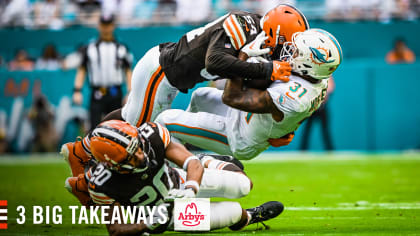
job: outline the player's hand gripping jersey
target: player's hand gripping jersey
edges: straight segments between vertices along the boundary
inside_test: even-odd
[[[179,183],[178,173],[165,163],[165,151],[166,147],[170,142],[169,132],[158,124],[149,122],[144,124],[139,128],[144,139],[144,152],[148,157],[148,168],[145,172],[126,174],[122,174],[105,167],[103,163],[100,163],[90,169],[85,175],[89,180],[89,193],[95,203],[100,204],[111,204],[116,201],[123,205],[129,206],[144,205],[159,205],[168,194],[169,189],[178,187]]]
[[[226,15],[200,28],[190,31],[181,38],[178,43],[168,43],[160,44],[160,55],[159,62],[167,78],[173,86],[184,92],[194,87],[194,85],[205,80],[214,80],[220,78],[225,78],[240,77],[254,79],[265,79],[269,80],[272,73],[272,64],[268,63],[252,64],[237,59],[240,50],[244,45],[253,41],[261,30],[260,23],[261,16],[243,11],[237,11]]]
[[[231,108],[228,110],[228,116],[230,119],[227,123],[227,133],[231,149],[235,157],[246,159],[250,157],[254,157],[269,147],[268,139],[281,137],[296,130],[304,119],[310,116],[321,104],[325,97],[328,83],[327,79],[321,80],[318,84],[313,84],[297,76],[290,76],[290,81],[287,83],[277,81],[272,84],[267,90],[277,108],[284,113],[283,121],[277,122],[273,119],[271,114],[258,114],[250,113]]]

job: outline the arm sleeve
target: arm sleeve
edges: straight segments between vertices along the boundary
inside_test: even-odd
[[[208,72],[212,74],[227,78],[238,77],[252,79],[258,79],[269,80],[271,76],[272,72],[272,62],[266,63],[251,63],[243,61],[237,58],[239,52],[231,45],[231,41],[222,28],[219,31],[215,33],[210,41],[206,54],[206,58],[205,65]]]

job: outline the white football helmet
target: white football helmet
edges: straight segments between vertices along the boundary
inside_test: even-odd
[[[330,76],[336,69],[342,61],[342,51],[340,45],[336,39],[336,38],[326,31],[321,29],[310,29],[303,32],[298,32],[293,34],[292,41],[284,43],[280,56],[280,60],[285,60],[290,62],[292,67],[292,71],[297,73],[300,75],[308,75],[315,79],[325,79],[330,77]]]

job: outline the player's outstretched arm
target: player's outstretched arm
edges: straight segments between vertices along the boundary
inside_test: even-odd
[[[237,109],[247,112],[258,113],[271,113],[275,117],[276,121],[282,120],[284,115],[281,111],[279,111],[273,102],[271,97],[268,92],[269,91],[243,87],[243,79],[232,79],[227,81],[224,90],[222,99],[225,104]]]
[[[170,142],[166,149],[166,152],[165,152],[167,159],[173,162],[187,171],[187,179],[185,185],[185,189],[192,189],[194,192],[194,196],[198,192],[202,177],[204,172],[204,168],[198,158],[190,152],[182,145],[174,142]]]
[[[208,72],[214,75],[226,78],[230,78],[236,76],[252,79],[266,80],[270,80],[272,75],[273,69],[272,63],[250,63],[243,60],[237,59],[238,51],[234,48],[226,45],[229,45],[226,33],[220,31],[213,35],[207,50],[206,55],[205,66]]]

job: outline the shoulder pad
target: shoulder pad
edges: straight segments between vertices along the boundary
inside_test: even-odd
[[[148,138],[153,142],[154,137],[162,142],[165,148],[169,145],[170,141],[170,135],[168,130],[164,127],[158,123],[151,122],[147,122],[139,127],[140,131],[143,136],[144,137]]]
[[[229,14],[227,18],[223,21],[223,27],[231,42],[233,46],[236,50],[239,50],[245,45],[252,35],[257,35],[258,31],[257,23],[250,14],[245,14],[245,12],[236,12]]]

